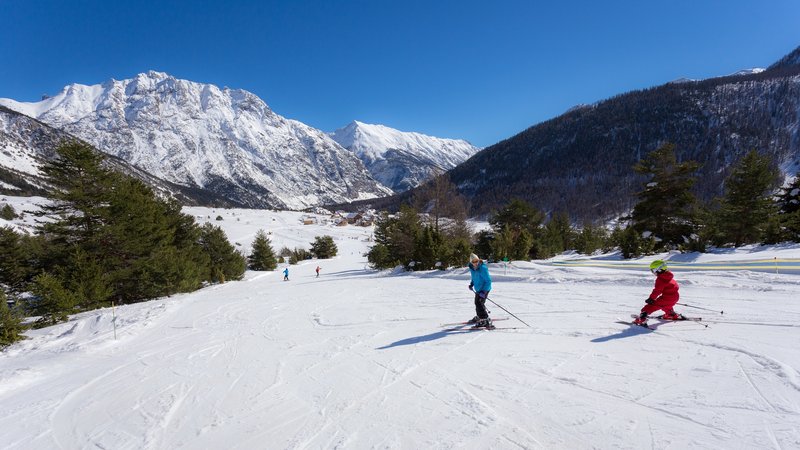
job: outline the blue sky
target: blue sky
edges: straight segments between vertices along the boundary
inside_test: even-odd
[[[0,0],[0,97],[33,102],[71,83],[96,84],[111,78],[123,79],[148,70],[164,71],[180,78],[248,90],[262,97],[277,113],[329,132],[355,120],[443,137],[462,138],[485,147],[559,114],[577,104],[595,102],[623,92],[658,85],[681,77],[704,78],[728,74],[744,68],[767,66],[800,45],[800,0],[742,1],[736,0],[610,1],[415,1],[302,1]]]

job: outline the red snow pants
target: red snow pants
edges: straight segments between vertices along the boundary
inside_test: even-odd
[[[673,311],[674,306],[678,301],[678,299],[670,300],[662,300],[662,298],[658,298],[653,304],[646,304],[640,311],[650,316],[653,312],[660,310],[664,311],[666,313]]]

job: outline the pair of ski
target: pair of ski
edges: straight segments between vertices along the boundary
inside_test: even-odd
[[[497,329],[516,329],[516,327],[497,327],[493,324],[489,327],[474,326],[475,324],[469,321],[464,322],[444,323],[439,326],[446,327],[445,331],[457,331],[461,330],[465,331],[474,330],[488,330],[486,331]],[[492,322],[507,320],[509,319],[508,317],[492,318]],[[469,327],[468,325],[474,325]]]
[[[659,316],[651,317],[650,319],[660,320],[662,321],[669,322],[688,321],[701,322],[703,318],[699,317],[689,317],[681,315],[679,318],[673,319],[668,319],[663,317],[665,316],[661,315]],[[637,324],[633,322],[619,321],[618,323],[631,325],[636,326],[650,330],[656,330],[648,325],[643,325]],[[631,314],[631,318],[635,319],[639,318],[639,315]],[[704,323],[703,325],[707,327]]]

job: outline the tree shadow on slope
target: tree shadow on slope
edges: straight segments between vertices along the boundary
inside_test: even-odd
[[[470,328],[451,328],[432,333],[425,335],[412,337],[400,340],[375,349],[382,350],[405,345],[413,345],[419,343],[431,341],[443,338],[449,335],[468,333],[474,331],[483,331],[481,330],[474,330]]]

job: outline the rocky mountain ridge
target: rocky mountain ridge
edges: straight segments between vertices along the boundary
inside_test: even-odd
[[[89,142],[104,152],[117,157],[154,176],[190,189],[203,189],[239,205],[262,208],[299,209],[326,203],[343,202],[387,195],[393,191],[374,180],[354,154],[344,149],[323,132],[275,113],[259,98],[252,93],[178,79],[164,73],[151,71],[127,80],[109,80],[100,85],[70,84],[58,94],[38,102],[24,103],[0,98],[0,104]]]
[[[375,179],[397,192],[402,192],[419,185],[436,174],[446,172],[481,150],[464,140],[438,138],[414,132],[404,132],[383,125],[367,124],[355,120],[346,126],[330,133],[331,137],[345,148],[354,152],[362,161]]]

